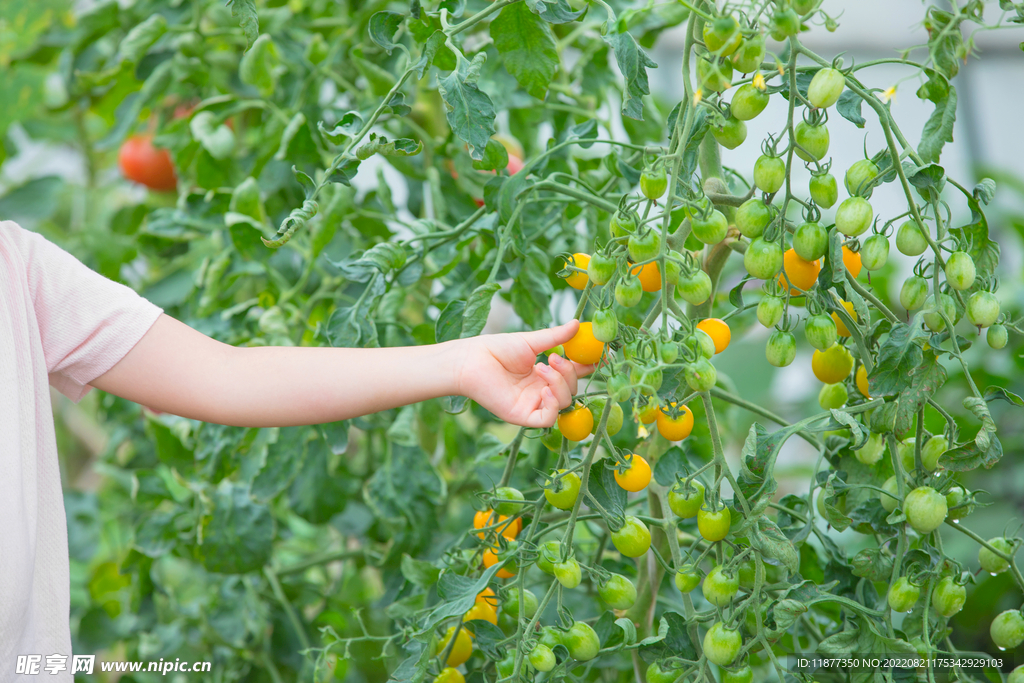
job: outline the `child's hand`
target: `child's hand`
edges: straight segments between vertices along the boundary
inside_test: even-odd
[[[458,366],[457,386],[461,395],[465,395],[505,421],[527,427],[549,427],[554,424],[559,410],[569,406],[577,389],[577,378],[593,371],[593,365],[580,365],[554,354],[548,357],[549,364],[535,363],[536,355],[572,339],[580,324],[574,320],[559,327],[523,333],[488,335],[465,340],[458,350],[463,355]]]

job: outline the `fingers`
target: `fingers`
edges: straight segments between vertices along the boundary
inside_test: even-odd
[[[520,333],[530,346],[535,355],[566,342],[573,338],[579,327],[579,320],[572,320],[562,325],[557,327],[522,333]]]
[[[552,354],[548,359],[548,364],[558,372],[565,381],[571,394],[575,395],[578,387],[576,367],[575,363],[568,361],[556,354]]]
[[[559,408],[557,400],[554,394],[549,387],[545,387],[541,390],[539,406],[528,415],[523,426],[535,428],[544,428],[551,427],[556,421]]]
[[[570,406],[576,388],[575,370],[568,368],[571,375],[571,384],[565,375],[552,367],[543,363],[538,363],[535,367],[536,371],[547,384],[544,388],[553,394],[560,409]],[[569,365],[563,361],[562,365]]]

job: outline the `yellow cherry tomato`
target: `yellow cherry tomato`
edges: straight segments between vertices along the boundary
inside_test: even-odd
[[[594,424],[594,417],[590,410],[586,407],[582,405],[577,405],[569,411],[560,414],[557,419],[558,427],[564,437],[574,442],[578,442],[583,440],[592,433]]]
[[[634,266],[630,269],[630,273],[637,276],[644,292],[656,292],[661,291],[662,283],[659,266],[655,261],[641,266]]]
[[[797,254],[794,249],[790,248],[784,254],[784,261],[783,265],[784,275],[779,275],[779,284],[784,288],[786,284],[786,277],[788,277],[791,287],[790,294],[797,297],[813,286],[816,281],[821,268],[820,261],[806,261]]]
[[[727,348],[731,340],[731,331],[727,323],[720,319],[714,318],[708,318],[700,321],[696,326],[699,330],[704,331],[714,342],[716,354],[720,353]]]
[[[485,620],[497,626],[497,613],[495,609],[484,603],[476,604],[465,613],[463,620],[465,622],[476,620]]]
[[[455,668],[450,666],[443,669],[438,676],[434,678],[433,683],[465,683],[465,679],[462,673]]]
[[[584,290],[589,282],[589,278],[587,273],[587,269],[591,256],[585,253],[577,253],[573,255],[572,263],[565,263],[566,267],[570,266],[574,266],[583,272],[574,272],[566,278],[566,282],[573,288],[579,290]]]
[[[812,370],[817,379],[826,384],[834,384],[844,381],[853,369],[854,361],[852,356],[846,348],[838,344],[834,344],[824,351],[816,350],[812,357]]]
[[[862,258],[860,252],[854,252],[844,245],[842,247],[842,256],[845,267],[853,278],[857,278],[862,268]]]
[[[493,589],[488,587],[476,595],[475,604],[484,604],[496,609],[498,604],[498,601],[495,593]]]
[[[837,334],[842,337],[850,337],[851,335],[849,330],[842,321],[842,320],[837,313],[832,313],[831,316],[836,324]],[[852,302],[843,301],[842,304],[844,308],[853,320],[857,321],[858,317],[855,311]]]
[[[649,484],[652,474],[650,465],[644,458],[636,454],[627,457],[628,468],[623,473],[616,469],[614,473],[614,477],[619,486],[629,492],[637,492],[642,490]]]
[[[603,355],[605,346],[603,342],[598,341],[594,336],[591,322],[582,322],[573,338],[562,345],[567,358],[577,363],[587,365],[597,363]]]
[[[651,424],[655,422],[659,413],[659,408],[656,400],[652,397],[647,402],[639,411],[638,416],[642,424],[647,425]]]
[[[871,397],[869,393],[869,383],[868,383],[866,367],[864,365],[860,365],[857,370],[855,377],[856,385],[858,389],[864,397],[870,399]]]
[[[686,405],[680,408],[676,417],[671,416],[671,410],[660,409],[657,414],[656,418],[658,431],[666,440],[675,442],[680,441],[688,437],[692,430],[694,423],[693,413]],[[675,403],[669,405],[674,407]]]
[[[467,661],[472,653],[473,648],[471,636],[465,628],[459,630],[458,634],[455,638],[455,642],[450,652],[446,663],[448,667],[456,667],[461,665]],[[439,648],[439,653],[443,653],[451,640],[454,634],[456,627],[450,626],[444,638],[440,641]]]

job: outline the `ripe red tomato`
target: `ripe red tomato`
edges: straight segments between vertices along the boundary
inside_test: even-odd
[[[177,181],[175,169],[169,153],[166,149],[154,147],[151,135],[135,135],[126,140],[120,149],[118,159],[120,168],[125,178],[154,190],[169,191],[176,189]]]

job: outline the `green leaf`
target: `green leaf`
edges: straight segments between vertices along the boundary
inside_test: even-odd
[[[376,154],[391,157],[398,157],[415,156],[423,150],[423,142],[406,138],[390,141],[384,137],[371,134],[370,141],[361,145],[356,151],[356,157],[363,161]]]
[[[434,585],[437,581],[441,571],[431,563],[413,558],[407,554],[403,554],[401,562],[401,570],[402,574],[406,579],[415,584],[422,587],[428,587]]]
[[[937,362],[936,354],[930,353],[924,356],[921,364],[911,369],[907,378],[910,382],[899,394],[895,425],[894,430],[898,433],[903,433],[911,429],[916,415],[919,410],[935,393],[945,382],[947,375],[944,367]]]
[[[232,156],[235,149],[235,135],[231,128],[224,124],[217,125],[215,121],[216,115],[208,111],[202,111],[193,116],[190,122],[189,127],[192,137],[206,149],[214,159],[225,160]]]
[[[243,56],[239,68],[239,75],[242,82],[255,87],[265,96],[271,95],[275,89],[280,61],[276,45],[267,33],[259,36]]]
[[[604,40],[613,49],[618,67],[625,80],[625,87],[622,108],[622,114],[627,117],[638,120],[643,120],[643,106],[642,97],[650,94],[646,68],[657,68],[657,64],[637,44],[630,33],[609,33],[604,36]]]
[[[917,90],[917,96],[935,103],[935,109],[926,122],[923,128],[921,141],[918,147],[919,156],[926,162],[938,162],[944,143],[953,141],[953,129],[956,117],[957,95],[955,88],[941,75],[933,73],[928,81]]]
[[[115,123],[111,130],[100,140],[96,144],[97,150],[104,151],[117,147],[134,128],[137,123],[143,107],[152,104],[171,85],[173,60],[165,60],[156,67],[146,80],[140,91],[129,93],[115,109]]]
[[[553,24],[559,24],[575,21],[583,15],[586,10],[573,11],[573,10],[566,0],[525,0],[526,5],[535,13],[547,22]]]
[[[301,468],[306,455],[306,439],[309,431],[308,427],[288,427],[280,429],[276,442],[268,446],[264,463],[252,484],[252,493],[255,498],[262,501],[268,501],[289,486]]]
[[[259,25],[258,16],[255,4],[255,0],[227,0],[227,4],[231,9],[232,16],[238,19],[241,28],[246,39],[246,49],[251,49],[259,34]]]
[[[984,393],[984,400],[990,402],[994,400],[1002,400],[1018,407],[1024,407],[1024,398],[1004,388],[995,386],[989,386]]]
[[[1000,460],[1003,454],[1003,450],[999,438],[993,435],[989,439],[988,446],[984,451],[979,447],[976,440],[945,452],[939,459],[939,464],[948,470],[956,472],[972,471],[979,467],[990,468]]]
[[[378,11],[371,16],[368,29],[371,40],[386,51],[390,55],[397,45],[393,41],[395,35],[404,19],[404,14],[388,11]]]
[[[750,535],[751,545],[759,551],[763,557],[774,559],[779,561],[793,573],[799,572],[799,555],[793,543],[784,535],[775,522],[763,515],[757,518],[756,528],[751,530]]]
[[[554,37],[548,23],[529,8],[524,1],[505,6],[499,15],[490,25],[490,34],[507,70],[527,92],[539,99],[543,99],[549,85],[559,66],[559,58]]]
[[[487,142],[482,160],[472,162],[473,169],[483,171],[496,171],[507,168],[508,162],[508,153],[504,145],[492,138]]]
[[[143,517],[135,531],[133,543],[134,548],[148,557],[155,558],[162,556],[174,549],[177,544],[178,536],[176,523],[179,513],[161,510],[156,510]]]
[[[158,39],[166,33],[168,25],[165,17],[160,14],[153,14],[144,21],[134,26],[123,39],[118,47],[118,53],[121,59],[130,64],[134,64],[140,60]]]
[[[871,396],[887,396],[899,394],[909,383],[911,375],[924,360],[923,345],[928,339],[916,318],[913,324],[896,323],[891,330],[888,338],[881,344],[875,364],[868,376],[869,387]]]
[[[453,300],[448,303],[439,315],[435,325],[435,336],[437,343],[453,340],[461,337],[463,314],[466,306],[466,302],[461,300]]]
[[[521,260],[522,267],[511,288],[511,298],[514,311],[532,328],[542,328],[547,326],[550,321],[550,304],[554,291],[550,278],[551,267],[549,253],[532,243]]]
[[[476,336],[482,331],[487,321],[491,306],[491,302],[495,293],[501,289],[501,285],[494,283],[487,283],[477,287],[469,296],[463,313],[460,337],[465,338]]]
[[[246,486],[242,484],[223,480],[212,497],[213,512],[203,523],[203,543],[197,548],[204,565],[211,572],[238,574],[261,569],[270,560],[274,535],[274,521],[269,508],[253,501]]]
[[[339,183],[347,186],[351,186],[351,181],[355,178],[358,168],[361,163],[359,159],[352,157],[347,157],[334,169],[328,178],[329,182]]]
[[[587,485],[586,494],[598,503],[610,514],[614,517],[620,526],[624,519],[627,499],[626,491],[614,480],[614,468],[606,467],[595,464],[591,470]]]
[[[846,88],[840,96],[836,106],[838,113],[844,118],[853,123],[859,128],[864,128],[866,121],[861,114],[861,109],[863,101],[860,96]]]
[[[488,140],[494,133],[495,112],[490,98],[478,88],[475,82],[479,75],[479,70],[485,58],[485,53],[480,53],[470,66],[463,60],[459,60],[456,70],[438,81],[438,89],[446,106],[446,116],[449,124],[458,137],[467,143],[471,157],[477,160],[482,159]]]

